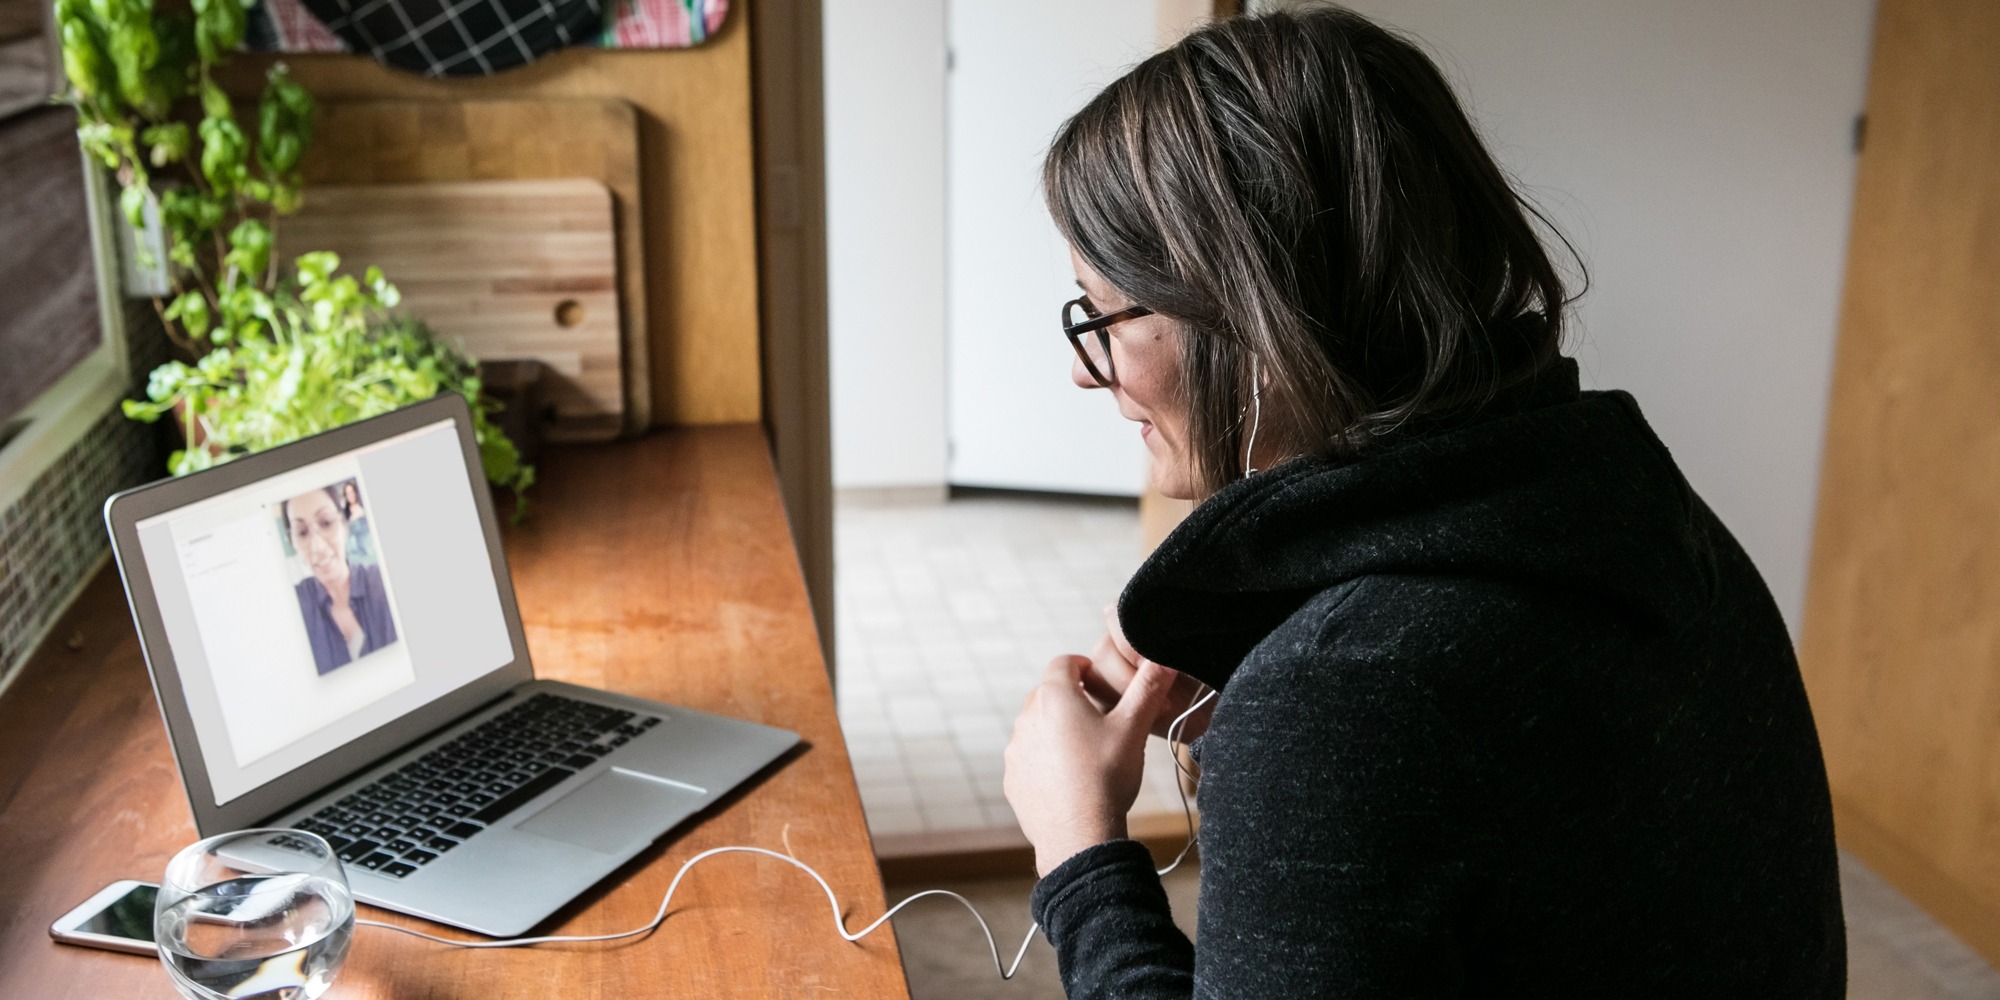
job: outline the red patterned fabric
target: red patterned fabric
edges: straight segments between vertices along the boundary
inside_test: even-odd
[[[277,33],[279,50],[289,52],[348,52],[348,47],[318,20],[297,0],[263,0],[263,4],[270,17],[273,29]]]
[[[685,47],[698,44],[718,30],[727,14],[728,0],[618,0],[612,8],[614,12],[601,43],[607,48],[662,48]]]

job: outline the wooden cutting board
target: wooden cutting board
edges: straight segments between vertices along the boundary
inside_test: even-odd
[[[601,181],[612,191],[617,228],[626,376],[626,433],[638,433],[651,425],[653,377],[647,300],[666,301],[664,289],[649,289],[640,170],[638,114],[624,100],[576,98],[464,99],[328,100],[321,104],[313,143],[302,165],[309,197],[325,185],[585,178]]]
[[[316,249],[339,253],[343,272],[359,276],[373,264],[402,292],[401,309],[424,320],[434,332],[480,360],[537,359],[549,368],[541,394],[553,412],[547,435],[552,440],[609,440],[626,425],[617,249],[611,193],[602,182],[587,179],[310,186],[301,211],[280,221],[277,232],[279,252],[286,257]]]

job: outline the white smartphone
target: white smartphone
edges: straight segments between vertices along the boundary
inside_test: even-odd
[[[50,935],[58,942],[150,956],[158,955],[152,933],[157,885],[133,880],[121,880],[106,887],[56,921],[50,928]]]

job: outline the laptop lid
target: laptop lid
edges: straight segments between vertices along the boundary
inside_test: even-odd
[[[111,496],[104,512],[139,637],[199,832],[204,836],[257,824],[534,676],[465,399],[453,392],[431,400],[178,479],[161,481]]]

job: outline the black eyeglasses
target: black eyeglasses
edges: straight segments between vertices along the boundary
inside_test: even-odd
[[[1109,327],[1119,322],[1152,314],[1152,310],[1136,305],[1102,316],[1085,295],[1064,303],[1062,315],[1063,330],[1088,372],[1100,386],[1109,387],[1116,378],[1109,343]],[[1095,337],[1085,336],[1094,333]]]

